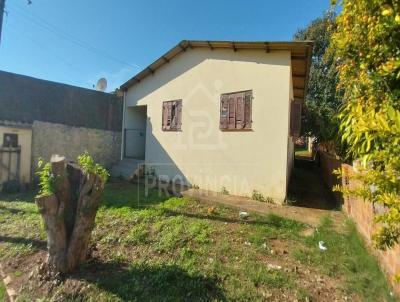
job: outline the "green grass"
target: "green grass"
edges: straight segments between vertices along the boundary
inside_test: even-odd
[[[271,295],[275,298],[284,300],[290,297],[303,301],[316,299],[313,282],[306,288],[302,283],[305,277],[294,272],[290,268],[300,266],[302,271],[312,267],[335,282],[341,293],[351,295],[353,291],[363,301],[378,301],[388,297],[388,288],[384,278],[372,257],[368,253],[351,224],[346,234],[338,234],[330,226],[326,220],[312,237],[300,236],[304,226],[300,223],[273,215],[266,216],[251,214],[248,220],[239,220],[238,211],[218,206],[210,213],[206,205],[184,198],[170,198],[153,189],[146,197],[144,188],[134,185],[118,182],[108,184],[96,220],[96,226],[92,234],[92,241],[97,245],[93,259],[83,266],[73,279],[83,283],[81,291],[71,291],[68,281],[45,297],[73,301],[81,300],[106,301],[262,301]],[[33,195],[0,196],[0,260],[24,257],[46,247],[43,227],[35,205],[31,202]],[[286,246],[288,251],[285,255],[269,252],[277,242]],[[329,249],[323,254],[317,248],[318,240],[324,240]],[[34,291],[22,293],[27,297],[43,298]],[[268,269],[269,263],[282,265],[283,269]]]
[[[4,284],[2,280],[0,280],[0,301],[5,301],[6,295],[6,290]]]
[[[34,193],[30,192],[28,193],[20,194],[0,195],[0,242],[2,243],[0,246],[0,259],[19,256],[24,256],[34,252],[46,246],[46,236],[42,226],[42,222],[39,218],[39,214],[36,206],[33,202]]]
[[[295,150],[295,156],[306,157],[310,157],[311,155],[312,154],[308,151],[308,147],[307,146],[301,147],[297,147],[296,145]]]
[[[346,232],[340,233],[333,230],[331,221],[326,217],[322,222],[316,233],[312,236],[305,238],[306,245],[293,251],[295,258],[304,264],[317,267],[325,274],[334,278],[344,278],[344,287],[347,293],[357,293],[361,295],[365,301],[379,301],[384,297],[386,301],[396,301],[389,294],[389,289],[385,278],[375,260],[367,251],[362,240],[357,232],[354,223],[347,221]],[[319,241],[324,241],[327,251],[321,252],[318,246]]]

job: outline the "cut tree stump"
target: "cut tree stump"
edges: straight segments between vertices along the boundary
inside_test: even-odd
[[[68,273],[72,272],[81,264],[86,260],[88,248],[96,214],[104,187],[104,183],[102,179],[99,175],[91,173],[86,174],[82,170],[80,166],[72,162],[67,162],[64,157],[53,155],[50,162],[54,181],[54,194],[43,196],[36,196],[36,202],[40,213],[44,221],[47,237],[48,252],[47,263],[50,269],[63,273]]]

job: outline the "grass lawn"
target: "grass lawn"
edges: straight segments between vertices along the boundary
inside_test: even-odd
[[[306,146],[295,146],[295,156],[300,157],[312,157],[312,153],[308,151],[308,147]]]
[[[0,279],[0,301],[4,301],[5,299],[5,288],[3,283]]]
[[[212,207],[184,198],[168,198],[151,190],[146,198],[143,188],[120,182],[108,184],[96,220],[96,226],[92,237],[91,258],[80,271],[57,282],[42,279],[35,273],[32,278],[23,277],[36,270],[45,254],[46,237],[36,206],[32,202],[33,194],[0,196],[0,261],[13,268],[15,277],[25,281],[19,301],[31,301],[35,298],[75,301],[292,301],[330,301],[347,299],[351,301],[392,301],[387,284],[375,261],[367,252],[353,225],[349,222],[344,233],[335,232],[326,218],[312,235],[303,231],[307,228],[300,223],[275,216],[263,216],[251,214],[249,220],[239,220],[238,211],[222,207]],[[317,246],[320,240],[324,241],[328,250],[322,253]]]

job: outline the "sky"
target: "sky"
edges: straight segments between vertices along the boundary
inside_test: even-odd
[[[292,40],[293,35],[299,28],[303,28],[312,20],[322,15],[329,7],[329,0],[230,0],[207,0],[201,1],[163,0],[145,1],[123,0],[32,0],[32,5],[26,0],[6,0],[6,6],[0,48],[0,70],[7,71],[53,81],[92,89],[99,78],[104,77],[108,80],[107,91],[111,91],[118,87],[182,40],[187,39],[202,40],[269,41],[281,41]]]

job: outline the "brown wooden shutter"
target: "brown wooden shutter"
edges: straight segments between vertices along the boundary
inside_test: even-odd
[[[171,118],[170,116],[171,123],[170,128],[171,130],[175,130],[176,129],[177,119],[176,112],[178,111],[176,110],[177,106],[176,101],[172,101],[170,102],[171,106],[170,111]]]
[[[236,127],[236,98],[234,94],[230,94],[228,98],[228,129],[235,129]]]
[[[176,100],[176,108],[175,106],[176,113],[175,111],[176,117],[176,125],[175,123],[176,130],[181,130],[182,120],[182,100],[178,100],[177,102]]]
[[[252,129],[252,91],[247,91],[245,92],[244,117],[245,124],[244,128],[247,129]]]
[[[228,122],[229,110],[228,101],[228,97],[225,93],[224,95],[221,95],[220,106],[220,129],[228,129]]]
[[[298,137],[300,135],[301,125],[301,116],[302,106],[301,101],[291,101],[290,124],[290,135],[294,137]]]
[[[162,109],[162,130],[167,130],[168,113],[168,107],[167,102],[163,102]]]
[[[236,96],[236,129],[243,129],[245,125],[245,93],[243,92],[241,93],[237,93]]]
[[[171,130],[173,126],[172,123],[172,118],[173,102],[169,101],[168,103],[167,101],[167,113],[168,111],[167,120],[167,130]]]

